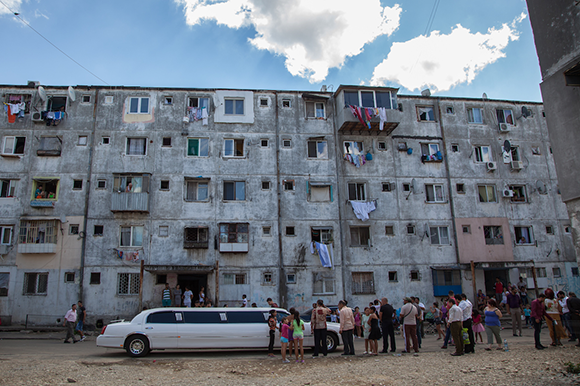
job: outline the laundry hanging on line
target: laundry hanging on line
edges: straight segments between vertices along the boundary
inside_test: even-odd
[[[357,218],[363,221],[369,220],[369,213],[370,213],[376,210],[376,200],[367,202],[349,201],[352,207],[354,213]]]
[[[333,268],[333,253],[332,244],[324,244],[317,242],[311,242],[310,247],[311,253],[314,254],[315,248],[318,253],[322,266],[326,268]]]

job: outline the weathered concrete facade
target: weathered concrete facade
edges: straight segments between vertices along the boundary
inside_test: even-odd
[[[1,86],[3,102],[31,101],[23,118],[0,115],[2,150],[0,178],[16,189],[2,189],[0,216],[2,229],[13,229],[3,241],[0,286],[6,283],[6,296],[0,296],[0,315],[11,316],[14,323],[25,319],[27,314],[46,314],[47,298],[54,315],[62,313],[80,296],[88,307],[91,322],[134,315],[141,306],[160,306],[163,283],[190,287],[195,294],[204,286],[208,298],[221,304],[240,305],[242,295],[262,306],[269,296],[282,305],[305,309],[318,298],[335,305],[342,297],[359,306],[386,295],[398,306],[401,297],[412,293],[427,301],[452,289],[473,293],[472,261],[477,289],[485,289],[496,275],[514,283],[534,265],[539,272],[538,287],[578,288],[577,268],[566,209],[560,197],[541,103],[396,95],[398,89],[342,86],[335,93],[263,90],[179,89],[75,86],[73,102],[66,87],[43,87],[44,96],[34,83],[29,86]],[[64,96],[66,115],[58,124],[33,113],[52,109],[52,96]],[[387,109],[382,130],[378,116],[361,123],[348,105]],[[323,266],[317,252],[310,252],[313,240],[331,246],[331,268]],[[351,204],[377,204],[365,222],[356,217]],[[523,105],[533,114],[519,116]],[[50,193],[36,192],[40,184]],[[515,197],[502,197],[506,189]],[[511,122],[499,127],[498,119]],[[509,140],[509,151],[501,151]]]

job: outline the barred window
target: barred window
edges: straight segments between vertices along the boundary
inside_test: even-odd
[[[42,221],[34,221],[22,220],[20,223],[19,244],[41,244],[48,243],[55,244],[57,243],[56,224],[56,220]]]
[[[374,276],[373,272],[352,272],[352,294],[375,294],[374,283]]]
[[[47,295],[48,273],[25,273],[24,278],[24,287],[23,289],[24,295]]]
[[[118,295],[139,295],[140,282],[139,273],[118,273]]]

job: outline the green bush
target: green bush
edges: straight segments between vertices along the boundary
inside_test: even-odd
[[[567,362],[563,364],[567,367],[566,368],[567,372],[574,374],[580,374],[580,363],[576,364],[575,364],[571,362]]]

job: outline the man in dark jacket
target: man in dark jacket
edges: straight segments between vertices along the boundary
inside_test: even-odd
[[[391,352],[395,352],[396,350],[395,336],[394,332],[393,317],[394,311],[393,307],[389,304],[387,298],[381,298],[381,305],[379,313],[379,318],[381,322],[381,326],[383,335],[383,348],[382,353],[388,353],[389,343],[387,337],[387,335],[390,339],[391,347]]]
[[[570,314],[570,325],[573,332],[576,337],[580,337],[580,299],[575,296],[570,295],[567,300],[567,304]],[[575,345],[580,347],[580,341]]]

